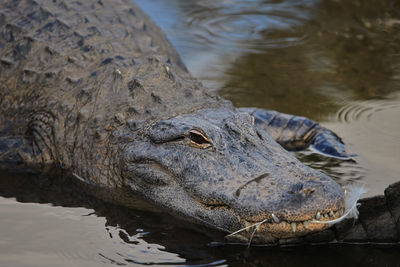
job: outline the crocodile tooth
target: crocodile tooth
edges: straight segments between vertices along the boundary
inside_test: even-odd
[[[280,222],[279,218],[272,213],[272,215],[271,213],[274,222],[278,224],[279,222],[280,224]]]
[[[330,217],[333,217],[334,216],[334,212],[332,211],[330,211],[329,214]]]
[[[318,220],[320,220],[321,216],[320,212],[317,212],[317,214],[315,218]]]
[[[295,222],[292,222],[291,225],[292,231],[295,232],[296,232],[296,228],[297,226]]]
[[[343,209],[340,209],[339,211],[339,215],[342,216],[343,214]]]
[[[306,229],[308,229],[308,221],[304,221],[303,224]]]
[[[335,211],[337,212],[334,212],[334,214],[337,218],[339,215],[339,211]]]
[[[281,223],[283,227],[286,227],[287,224],[286,221],[282,221]]]

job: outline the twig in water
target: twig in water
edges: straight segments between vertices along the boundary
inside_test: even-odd
[[[250,247],[251,242],[255,233],[263,223],[267,222],[270,219],[265,219],[261,221],[243,228],[240,229],[232,233],[227,235],[226,237],[232,236],[237,234],[250,228],[255,227],[249,240],[248,247]]]

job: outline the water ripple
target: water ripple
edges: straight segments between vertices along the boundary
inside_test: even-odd
[[[189,1],[183,5],[187,25],[192,28],[198,41],[204,42],[205,45],[233,49],[240,47],[241,50],[257,50],[267,48],[283,47],[289,45],[295,45],[305,39],[305,35],[301,33],[295,32],[294,28],[310,18],[308,7],[312,6],[315,1],[262,2],[247,0],[228,0],[210,1],[206,0],[194,3]],[[278,29],[288,32],[287,36],[284,35],[278,38],[271,38],[269,42],[264,39],[266,35]]]
[[[330,159],[314,153],[308,150],[297,152],[295,154],[297,158],[310,167],[316,169],[323,171],[337,182],[343,186],[357,181],[359,182],[363,182],[366,175],[367,171],[362,165],[357,164],[357,162],[353,160],[349,161],[345,161],[334,159]]]
[[[395,125],[388,123],[385,124],[381,119],[389,116],[393,116],[396,114],[400,114],[400,100],[375,100],[370,100],[358,102],[351,102],[339,109],[335,116],[335,120],[336,120],[342,123],[359,123],[370,129],[372,128],[382,134],[396,138],[400,138],[397,132],[392,129]]]

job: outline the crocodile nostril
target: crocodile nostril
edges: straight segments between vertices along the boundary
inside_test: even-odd
[[[302,183],[296,183],[298,184],[294,184],[288,192],[290,194],[296,194],[301,192],[303,188],[304,187]]]
[[[315,187],[311,188],[303,187],[305,186],[301,183],[296,183],[298,184],[293,185],[291,189],[291,190],[288,191],[289,194],[305,194],[303,195],[307,196],[314,192],[316,189]]]
[[[313,188],[309,189],[311,188],[304,188],[303,191],[306,196],[310,195],[312,193],[316,190],[315,187]]]

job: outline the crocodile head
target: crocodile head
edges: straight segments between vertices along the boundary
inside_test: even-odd
[[[126,184],[134,190],[152,201],[184,216],[230,233],[255,223],[263,221],[258,227],[254,237],[259,242],[272,242],[282,238],[290,238],[325,229],[329,225],[310,222],[315,218],[325,220],[339,217],[344,207],[344,194],[342,188],[334,181],[324,174],[305,166],[262,131],[255,128],[252,124],[252,118],[249,114],[227,109],[203,109],[195,113],[182,115],[158,122],[143,131],[140,138],[126,146],[123,152],[122,175]],[[250,228],[235,235],[242,238],[249,238],[255,228]]]

